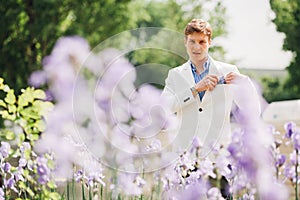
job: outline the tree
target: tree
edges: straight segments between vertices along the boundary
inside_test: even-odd
[[[278,32],[283,32],[286,36],[284,41],[283,48],[285,50],[291,50],[294,54],[294,59],[287,68],[287,71],[289,72],[289,76],[284,84],[284,88],[289,90],[291,95],[289,99],[296,98],[300,98],[300,87],[299,83],[300,77],[300,48],[299,44],[300,36],[300,0],[284,0],[286,1],[278,0],[270,0],[271,9],[275,12],[276,16],[272,21],[276,24]]]
[[[125,29],[134,27],[134,22],[131,18],[129,13],[129,0],[88,0],[84,1],[78,0],[67,0],[63,1],[53,0],[27,0],[25,1],[1,1],[0,8],[1,17],[0,22],[1,29],[0,32],[1,54],[0,61],[1,73],[9,85],[10,85],[17,91],[25,85],[27,85],[27,79],[32,72],[40,68],[43,57],[49,54],[58,38],[65,35],[79,35],[88,39],[92,46],[95,45],[108,37]]]

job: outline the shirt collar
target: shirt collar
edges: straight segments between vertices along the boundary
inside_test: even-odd
[[[210,65],[210,61],[211,63],[209,55],[207,61],[203,64],[204,70],[204,71],[209,69]],[[191,67],[192,67],[193,72],[196,72],[196,68],[192,62],[190,61],[192,60],[187,61],[189,62]]]

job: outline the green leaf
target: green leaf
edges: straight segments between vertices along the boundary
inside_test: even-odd
[[[8,85],[5,84],[5,86],[4,84],[2,90],[5,92],[9,92],[10,89]]]
[[[0,115],[2,115],[2,118],[7,119],[13,121],[16,119],[16,115],[14,114],[9,114],[7,110],[2,110],[4,111],[0,111]]]
[[[22,133],[18,135],[18,144],[21,145],[25,140],[25,135],[26,134]]]
[[[14,90],[10,89],[12,90],[9,90],[4,100],[9,104],[14,104],[16,102],[16,98],[14,94]]]
[[[31,88],[26,88],[28,89],[22,91],[24,92],[20,95],[19,94],[18,103],[19,108],[21,108],[28,105],[34,101],[34,94]]]
[[[27,118],[35,119],[39,119],[40,117],[39,115],[33,107],[28,107],[20,111],[20,113],[23,117],[29,119]]]
[[[51,102],[48,102],[37,100],[33,102],[33,105],[38,112],[40,116],[45,116],[48,112],[52,110],[54,106],[53,105]]]
[[[5,136],[7,140],[12,140],[16,137],[15,136],[14,132],[10,131],[11,130],[6,130],[5,132]]]
[[[27,134],[27,139],[31,141],[35,141],[39,139],[39,135],[37,134],[29,134],[28,136]]]
[[[11,113],[15,113],[17,110],[16,106],[13,104],[8,104],[8,112]]]
[[[31,149],[26,149],[24,152],[24,158],[27,160],[31,159],[30,158],[31,153]]]
[[[51,189],[55,189],[56,187],[55,183],[51,181],[50,180],[47,184],[47,186]]]
[[[13,131],[6,129],[2,129],[0,133],[0,137],[7,141],[11,141],[15,139],[15,135]]]
[[[49,194],[49,198],[53,200],[60,200],[61,198],[60,194],[56,192],[52,192]]]
[[[35,195],[31,188],[29,187],[27,187],[26,190],[31,197],[33,197]]]
[[[4,107],[5,109],[7,107],[5,102],[1,99],[0,100],[0,106]]]
[[[43,132],[46,128],[46,126],[43,120],[37,120],[34,125],[38,130],[39,132]]]
[[[20,181],[18,183],[19,188],[24,189],[26,188],[26,186],[24,182]]]
[[[44,91],[40,89],[36,89],[38,90],[34,90],[33,93],[33,97],[36,99],[45,99],[46,97],[46,95]]]

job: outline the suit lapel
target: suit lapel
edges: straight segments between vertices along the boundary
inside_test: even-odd
[[[218,64],[213,60],[214,59],[210,57],[210,66],[208,75],[209,74],[213,74],[219,76],[221,75],[220,69]],[[216,92],[215,90],[211,91],[206,91],[202,99],[202,106],[204,103],[204,105],[209,103],[210,100],[211,102],[212,95],[214,96]]]
[[[209,74],[211,74],[220,75],[220,71],[219,66],[210,56],[210,63],[211,61],[210,65]]]
[[[187,63],[183,64],[182,71],[183,72],[181,72],[183,76],[189,84],[191,87],[195,85],[194,77],[191,70],[191,66],[190,66],[189,62],[185,62]]]

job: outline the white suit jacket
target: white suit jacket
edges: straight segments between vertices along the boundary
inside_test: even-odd
[[[203,146],[202,155],[206,156],[211,150],[213,145],[217,143],[225,144],[229,141],[231,132],[230,121],[230,115],[232,104],[234,100],[233,96],[238,91],[234,89],[234,84],[219,84],[211,91],[206,91],[201,102],[198,94],[195,98],[190,89],[195,83],[190,64],[191,63],[187,62],[186,63],[169,71],[168,76],[165,81],[165,86],[161,96],[165,97],[171,110],[176,114],[179,120],[177,134],[172,145],[178,150],[189,149],[192,141],[195,136],[198,136]],[[224,76],[230,72],[234,72],[239,73],[237,67],[233,65],[216,61],[211,58],[209,74],[214,74],[218,76]],[[238,102],[242,98],[237,98],[236,105],[243,104]],[[252,88],[254,84],[250,84]]]

